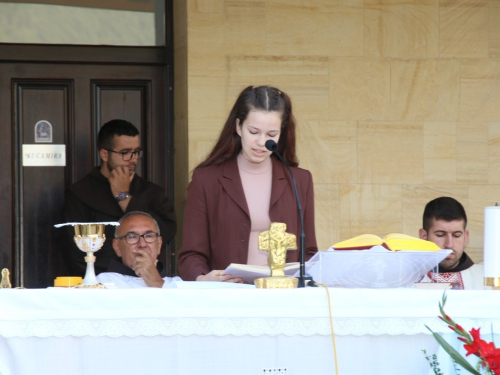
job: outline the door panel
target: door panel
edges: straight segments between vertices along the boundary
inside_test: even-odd
[[[8,62],[0,60],[0,135],[0,156],[4,162],[0,164],[0,237],[6,240],[0,246],[0,268],[6,267],[10,269],[13,283],[17,286],[34,287],[45,287],[53,284],[53,278],[67,273],[62,259],[61,237],[65,231],[52,227],[61,221],[61,211],[65,188],[86,175],[92,168],[100,163],[96,146],[97,134],[101,125],[111,119],[120,118],[130,121],[139,129],[145,154],[138,166],[138,174],[166,188],[169,200],[173,201],[172,125],[166,122],[173,117],[169,114],[168,66],[156,63],[147,64],[99,63],[62,64],[35,62]],[[53,137],[52,144],[66,144],[66,167],[24,167],[22,163],[22,144],[35,144],[34,125],[41,120],[46,120],[52,124]],[[171,274],[174,266],[171,262],[173,254],[162,253],[161,257]]]
[[[64,188],[69,179],[65,177],[66,167],[23,167],[22,144],[35,144],[35,124],[41,120],[45,120],[52,124],[52,144],[66,144],[70,118],[74,117],[71,99],[73,95],[73,82],[68,80],[55,80],[21,79],[13,78],[12,82],[14,117],[14,181],[16,182],[14,190],[15,201],[14,216],[16,231],[15,258],[20,260],[15,268],[21,279],[28,278],[33,285],[42,285],[47,282],[45,270],[60,269],[64,266],[58,253],[60,248],[55,228],[38,223],[52,223],[60,220],[60,213],[54,208],[61,207]]]

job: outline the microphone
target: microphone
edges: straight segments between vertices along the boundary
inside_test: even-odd
[[[266,149],[267,149],[272,152],[277,152],[278,150],[278,145],[275,141],[270,139],[271,140],[267,140],[265,144]],[[286,165],[286,164],[279,154],[277,154],[277,155],[282,162]]]
[[[305,236],[303,218],[302,208],[299,196],[295,177],[290,167],[278,152],[278,145],[275,141],[270,139],[266,141],[265,145],[266,149],[274,153],[278,158],[285,166],[288,170],[291,176],[293,184],[297,205],[300,221],[300,233],[299,248],[299,252],[300,274],[298,282],[298,287],[301,288],[307,286],[316,286],[312,278],[313,277],[305,276]]]

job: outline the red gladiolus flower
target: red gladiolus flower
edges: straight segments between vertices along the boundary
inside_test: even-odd
[[[487,362],[491,371],[495,374],[500,374],[500,349],[495,348],[494,343],[489,343],[483,342],[480,349],[481,353],[481,357],[483,358],[483,366],[485,366]]]
[[[489,356],[485,356],[485,360],[488,364],[491,371],[496,375],[500,375],[500,349],[495,349],[498,353],[497,355]]]
[[[479,357],[480,356],[479,352],[480,352],[479,342],[475,341],[473,341],[471,345],[467,344],[464,345],[464,347],[467,351],[466,356],[468,356],[471,354],[473,354]]]
[[[477,341],[481,340],[480,337],[480,328],[478,329],[472,328],[470,332],[469,332],[471,335],[473,339],[473,341]]]
[[[481,355],[484,357],[492,356],[493,357],[500,356],[500,349],[495,348],[495,347],[494,343],[490,342],[491,343],[487,343],[483,340],[480,341],[482,341],[481,348]]]
[[[493,342],[488,343],[480,337],[480,329],[471,329],[468,335],[464,328],[453,321],[443,310],[446,300],[446,296],[443,294],[443,301],[439,305],[441,315],[438,317],[447,324],[449,328],[458,334],[457,339],[464,343],[464,349],[467,351],[466,356],[473,354],[479,358],[479,363],[483,368],[483,370],[487,369],[489,374],[500,375],[500,348],[496,348]],[[456,352],[446,347],[440,342],[444,349],[460,364],[471,371],[474,371],[463,357]],[[435,336],[437,335],[427,327]]]
[[[472,343],[468,344],[465,344],[464,347],[467,351],[466,356],[473,354],[479,357],[481,357],[480,353],[481,351],[481,347],[482,343],[486,344],[486,342],[485,341],[480,339],[480,329],[477,329],[473,328],[470,332],[471,335],[473,339]]]
[[[470,354],[474,354],[481,358],[484,367],[487,363],[491,371],[496,375],[500,375],[500,349],[497,349],[493,343],[488,343],[480,338],[480,329],[472,329],[470,332],[474,340],[471,345],[464,345],[464,347],[467,351],[467,356]]]

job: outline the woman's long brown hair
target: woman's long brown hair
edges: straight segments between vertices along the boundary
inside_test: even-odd
[[[241,125],[247,117],[250,111],[255,110],[270,112],[279,112],[281,115],[281,132],[278,144],[278,151],[289,165],[294,167],[298,166],[298,161],[296,157],[295,132],[295,121],[292,111],[292,106],[290,98],[287,94],[274,87],[266,86],[248,86],[241,92],[236,101],[222,130],[218,140],[207,158],[195,168],[199,168],[214,165],[219,165],[238,155],[242,148],[241,143],[241,139],[236,130],[237,119]]]

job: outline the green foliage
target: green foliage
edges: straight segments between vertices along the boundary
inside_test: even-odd
[[[438,334],[434,332],[427,326],[425,327],[432,333],[434,337],[442,347],[451,357],[455,362],[474,375],[482,375],[478,371],[471,366],[462,356],[462,355],[455,350],[451,345]]]
[[[436,354],[431,355],[433,356],[427,355],[427,354],[426,350],[422,350],[425,356],[426,361],[427,360],[435,375],[444,375],[441,371],[439,367],[439,363],[437,360],[437,358]]]

